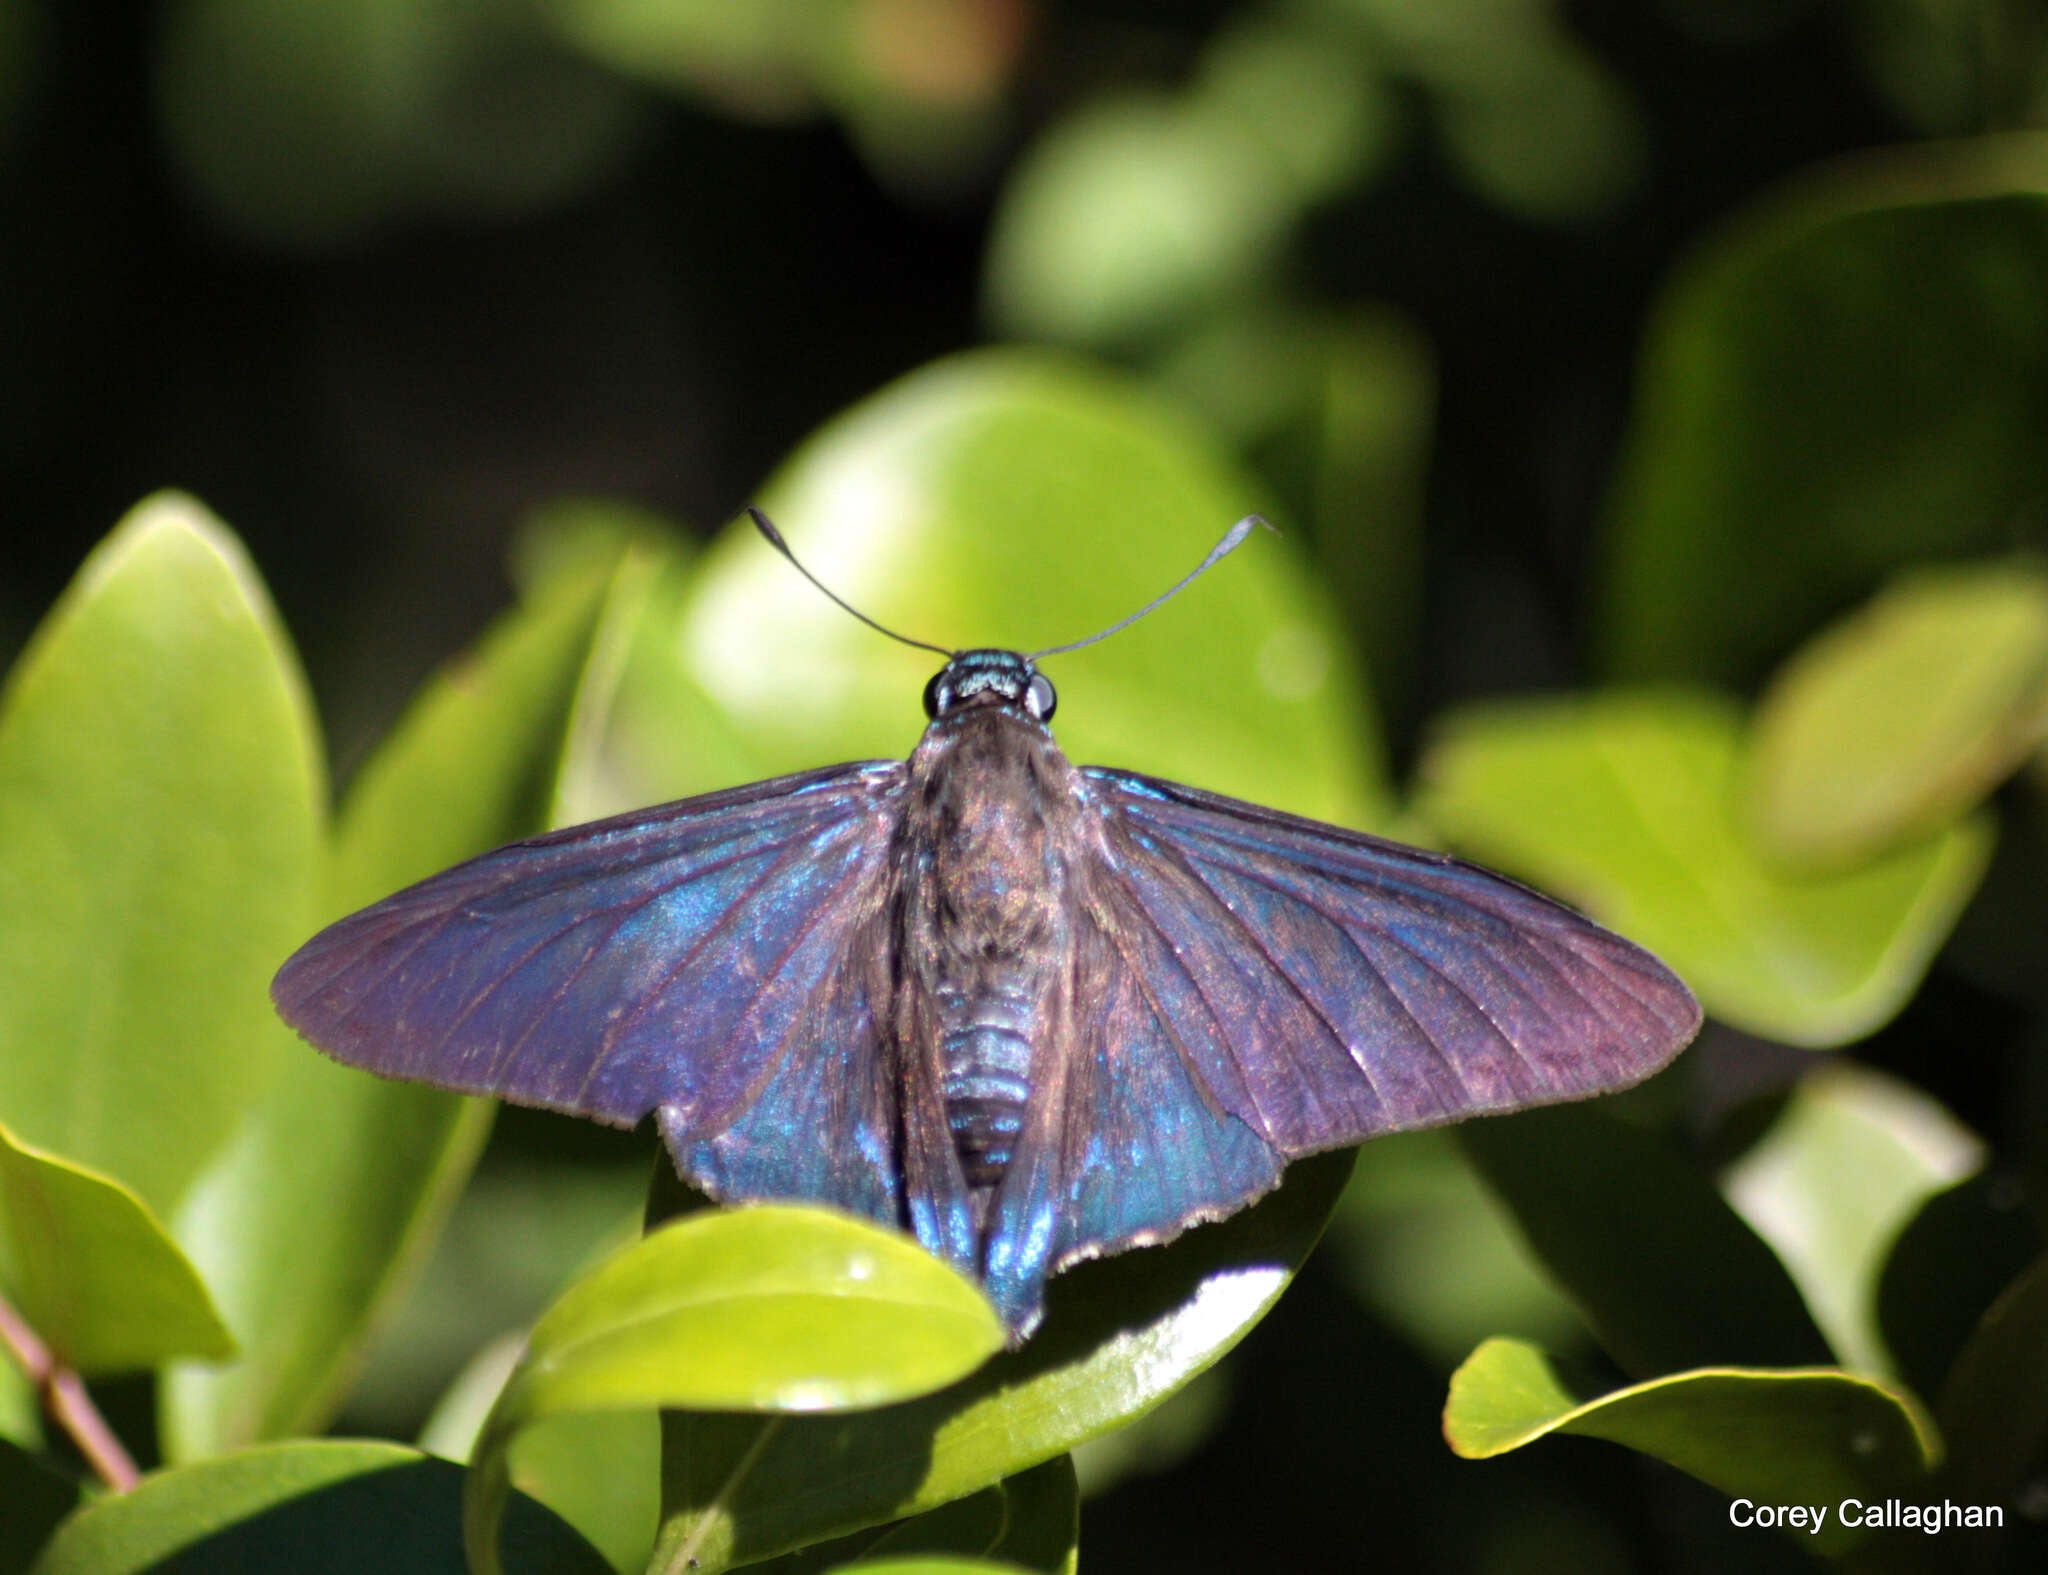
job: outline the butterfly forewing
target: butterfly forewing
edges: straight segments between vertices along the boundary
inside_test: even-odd
[[[815,772],[643,811],[510,845],[447,871],[329,927],[290,960],[272,986],[280,1013],[312,1041],[344,1060],[389,1075],[628,1124],[663,1104],[680,1130],[713,1133],[740,1113],[800,1033],[813,1027],[853,937],[872,919],[902,778],[901,763],[870,763]]]
[[[1129,773],[1090,768],[1084,774],[1104,799],[1118,961],[1148,981],[1180,1050],[1215,1099],[1289,1158],[1379,1134],[1625,1087],[1661,1068],[1697,1030],[1700,1010],[1684,984],[1647,953],[1538,893],[1458,860]]]

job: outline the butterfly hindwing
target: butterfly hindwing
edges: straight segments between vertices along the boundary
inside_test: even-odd
[[[753,1103],[793,1041],[828,1025],[842,1059],[873,1059],[874,1024],[841,966],[856,936],[871,932],[904,768],[895,762],[831,768],[646,810],[509,845],[431,878],[329,927],[292,958],[272,985],[279,1012],[308,1038],[342,1059],[378,1072],[630,1125],[659,1105],[671,1135],[711,1136]]]
[[[1114,927],[1121,965],[1147,980],[1181,1052],[1214,1098],[1286,1157],[1362,1141],[1374,1135],[1621,1088],[1663,1066],[1697,1030],[1700,1009],[1682,983],[1650,955],[1539,893],[1455,859],[1129,773],[1089,767],[1083,774],[1103,799],[1108,872],[1123,919]]]

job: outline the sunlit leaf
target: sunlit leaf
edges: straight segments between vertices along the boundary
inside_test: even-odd
[[[224,1360],[235,1346],[190,1262],[143,1203],[120,1184],[88,1169],[21,1144],[0,1126],[0,1287],[63,1364],[88,1375],[149,1368],[176,1355]]]
[[[1847,864],[1914,837],[1931,834],[1975,805],[2048,736],[2048,571],[2028,561],[1914,571],[1898,578],[1869,606],[1815,638],[1781,669],[1761,700],[1752,725],[1748,785],[1753,823],[1768,849],[1801,864]]]
[[[1784,1261],[1841,1361],[1862,1371],[1888,1372],[1892,1365],[1876,1326],[1878,1278],[1897,1233],[1929,1197],[1982,1165],[1984,1145],[1931,1097],[1899,1080],[1846,1062],[1821,1068],[1802,1080],[1769,1133],[1722,1176],[1722,1185],[1731,1202]]]
[[[953,357],[922,369],[835,418],[804,444],[759,495],[796,551],[828,586],[886,626],[949,647],[1000,645],[1029,650],[1084,637],[1131,613],[1188,571],[1234,522],[1263,502],[1208,435],[1129,383],[1082,362],[1038,352],[995,350]],[[1348,825],[1386,824],[1391,808],[1362,687],[1331,610],[1287,540],[1261,532],[1182,596],[1107,642],[1045,663],[1062,696],[1055,730],[1070,759],[1148,771]],[[744,725],[763,773],[909,752],[925,721],[917,700],[938,658],[891,644],[831,606],[741,521],[708,550],[683,612],[684,663],[703,690]]]
[[[972,1370],[1003,1344],[1002,1325],[977,1289],[905,1237],[874,1225],[815,1209],[765,1206],[700,1213],[668,1225],[606,1261],[571,1287],[537,1325],[477,1441],[467,1515],[472,1560],[489,1569],[508,1472],[505,1451],[519,1430],[550,1416],[630,1408],[681,1407],[728,1412],[800,1413],[876,1407],[932,1391]]]
[[[192,500],[166,493],[141,503],[90,557],[10,674],[0,715],[0,1110],[19,1139],[119,1179],[168,1222],[182,1196],[271,1083],[289,1043],[267,1008],[267,976],[312,921],[317,873],[318,755],[299,672],[258,578],[229,532]]]
[[[1495,1339],[1482,1344],[1453,1376],[1444,1415],[1445,1436],[1458,1455],[1483,1460],[1524,1446],[1554,1431],[1608,1439],[1662,1459],[1733,1497],[1767,1505],[1838,1506],[1845,1498],[1874,1503],[1925,1486],[1939,1450],[1934,1429],[1907,1392],[1837,1369],[1710,1369],[1674,1374],[1585,1401],[1561,1384],[1540,1351],[1519,1340]],[[1830,1515],[1813,1536],[1811,1547],[1822,1554],[1841,1552],[1863,1534]]]
[[[1974,818],[1838,875],[1795,876],[1761,855],[1742,827],[1738,794],[1741,718],[1732,704],[1706,692],[1672,689],[1470,707],[1446,722],[1424,759],[1418,810],[1456,847],[1571,900],[1657,954],[1690,984],[1710,1015],[1759,1035],[1818,1048],[1861,1038],[1888,1020],[1910,995],[1979,881],[1990,853],[1991,826]]]

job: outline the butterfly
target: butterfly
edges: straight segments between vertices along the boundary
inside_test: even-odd
[[[908,760],[841,764],[628,813],[511,844],[436,875],[329,926],[287,961],[272,985],[277,1010],[316,1047],[368,1071],[632,1126],[652,1111],[680,1174],[717,1200],[814,1200],[908,1229],[927,1249],[979,1280],[1017,1344],[1039,1323],[1048,1278],[1075,1261],[1157,1242],[1235,1211],[1274,1187],[1290,1159],[1389,1133],[1605,1092],[1639,1081],[1668,1062],[1697,1032],[1701,1010],[1683,983],[1650,954],[1543,895],[1463,861],[1124,770],[1070,765],[1049,731],[1057,694],[1035,662],[1110,635],[1178,592],[1265,522],[1242,520],[1180,584],[1098,636],[1046,651],[952,650],[924,693],[929,725]],[[813,583],[766,515],[754,524]]]

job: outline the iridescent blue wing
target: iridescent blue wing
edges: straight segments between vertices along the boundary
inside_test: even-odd
[[[1654,957],[1558,902],[1462,861],[1134,774],[1092,768],[1083,774],[1103,796],[1111,934],[1122,965],[1139,977],[1178,1054],[1216,1102],[1287,1158],[1407,1129],[1610,1091],[1637,1082],[1665,1065],[1697,1032],[1701,1009],[1683,983]]]
[[[1045,1276],[1072,1261],[1170,1237],[1192,1223],[1224,1216],[1274,1186],[1287,1159],[1383,1134],[1619,1089],[1663,1067],[1697,1031],[1700,1010],[1685,986],[1652,956],[1543,895],[1461,861],[1131,773],[1085,769],[1101,837],[1089,912],[1078,921],[1088,999],[1078,1006],[1065,1090],[1024,1135],[994,1208],[986,1272],[990,1292],[1015,1327],[1034,1323]]]
[[[630,1125],[657,1107],[671,1148],[692,1178],[726,1197],[818,1197],[891,1220],[900,1215],[892,1103],[871,991],[888,852],[905,774],[900,762],[839,766],[645,810],[513,844],[435,876],[326,928],[288,961],[272,985],[278,1011],[307,1038],[339,1059],[379,1073]],[[846,1142],[817,1143],[819,1130]]]

